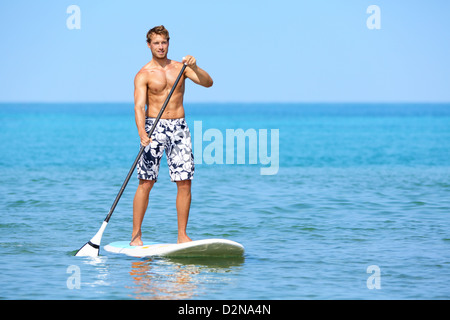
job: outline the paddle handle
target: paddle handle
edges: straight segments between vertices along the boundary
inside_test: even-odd
[[[140,150],[132,166],[129,171],[125,180],[122,185],[120,190],[117,195],[113,203],[109,212],[104,221],[108,222],[116,207],[130,179],[144,151],[145,147],[141,146]],[[184,72],[187,65],[183,63],[183,66],[175,82],[155,120],[148,134],[149,138],[150,138],[156,127],[170,99],[182,76]]]

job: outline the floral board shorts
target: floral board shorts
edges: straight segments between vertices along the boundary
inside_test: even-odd
[[[138,179],[147,180],[157,180],[162,156],[165,150],[166,154],[170,177],[172,181],[192,180],[194,173],[194,159],[192,149],[191,135],[187,123],[183,117],[178,119],[160,119],[151,137],[152,141],[149,145],[145,147],[143,154],[138,162],[137,167]],[[155,120],[154,118],[146,118],[145,131],[149,132]]]

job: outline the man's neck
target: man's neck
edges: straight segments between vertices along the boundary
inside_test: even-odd
[[[159,58],[153,57],[152,59],[152,63],[162,68],[164,68],[171,62],[167,57],[163,58]]]

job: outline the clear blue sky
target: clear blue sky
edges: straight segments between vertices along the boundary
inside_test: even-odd
[[[349,102],[450,102],[450,0],[303,0],[275,0],[179,1],[127,0],[56,0],[34,1],[16,0],[0,2],[0,64],[0,101],[75,102],[82,101],[133,102],[133,80],[136,72],[152,58],[145,42],[146,31],[156,25],[164,24],[171,34],[169,57],[178,61],[186,54],[195,55],[199,65],[211,74],[215,82],[213,87],[208,89],[189,84],[185,100],[191,102]],[[77,4],[81,11],[81,29],[69,30],[66,25],[68,5]],[[370,15],[365,11],[372,4],[380,7],[381,30],[370,30],[365,23]]]

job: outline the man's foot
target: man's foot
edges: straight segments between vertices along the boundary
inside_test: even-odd
[[[138,232],[138,234],[134,236],[132,236],[132,239],[129,245],[132,246],[142,246],[143,244],[142,240],[141,239],[141,232]]]
[[[177,241],[178,244],[192,241],[187,235],[181,236],[179,234]]]

